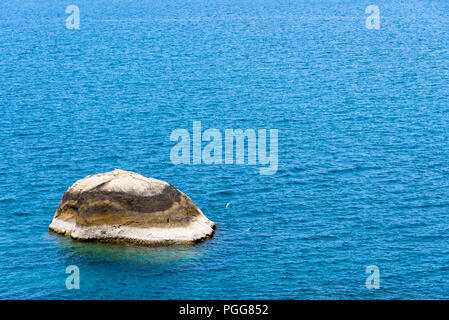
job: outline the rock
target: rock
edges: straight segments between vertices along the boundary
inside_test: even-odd
[[[209,238],[213,235],[215,228],[215,223],[209,220],[192,201],[189,197],[166,182],[152,178],[148,178],[136,173],[117,169],[111,172],[91,175],[74,183],[66,192],[60,202],[49,229],[54,232],[82,240],[93,240],[124,241],[150,245],[167,245],[175,243],[196,243]]]

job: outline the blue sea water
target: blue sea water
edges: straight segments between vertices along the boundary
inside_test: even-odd
[[[50,1],[8,0],[0,4],[0,299],[449,299],[449,1],[416,0],[400,1],[333,1],[239,0],[145,1],[97,0]],[[218,227],[214,238],[200,245],[153,248],[77,242],[48,232],[48,226],[65,190],[75,181],[90,174],[109,171],[118,167],[167,181],[186,193]],[[201,121],[203,128],[279,129],[279,168],[277,174],[264,176],[255,165],[175,165],[170,162],[171,132],[179,127],[191,131],[193,121]],[[372,3],[380,7],[380,30],[367,30],[365,8]],[[80,30],[67,30],[65,7],[75,3],[80,9]],[[380,290],[367,290],[365,268],[375,264],[380,269]],[[66,290],[66,269],[71,264],[80,268],[80,290]]]

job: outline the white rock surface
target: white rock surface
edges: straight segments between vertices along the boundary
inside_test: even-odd
[[[209,238],[213,235],[215,228],[215,223],[209,220],[193,202],[183,193],[164,181],[145,177],[136,173],[116,169],[111,172],[92,175],[78,181],[69,188],[64,195],[59,205],[49,229],[54,232],[82,240],[124,241],[150,245],[166,245],[174,243],[196,243]]]

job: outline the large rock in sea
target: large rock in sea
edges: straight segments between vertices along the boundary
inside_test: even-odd
[[[75,239],[88,240],[124,241],[149,245],[167,245],[175,243],[196,243],[209,238],[213,235],[215,228],[215,223],[209,220],[193,202],[189,197],[168,183],[160,180],[145,177],[136,173],[117,169],[111,172],[91,175],[74,183],[66,192],[60,202],[52,222],[49,227],[50,231],[66,235]]]

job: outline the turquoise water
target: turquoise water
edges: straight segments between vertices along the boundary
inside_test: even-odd
[[[400,299],[449,298],[449,64],[449,1],[236,1],[162,1],[74,0],[70,2],[11,0],[0,2],[0,220],[0,299],[260,299]],[[209,218],[219,224],[215,237],[201,245],[152,248],[76,242],[46,231],[63,193],[73,182],[90,174],[109,171],[118,167],[167,181],[190,196]],[[279,129],[279,167],[276,175],[259,175],[259,165],[174,165],[170,162],[171,132],[179,127],[191,131],[194,119],[206,128]],[[371,4],[380,6],[381,30],[367,30],[365,8]],[[74,2],[80,9],[80,30],[67,30],[65,7]],[[80,290],[67,290],[65,268],[76,264],[80,270]],[[367,290],[365,268],[375,264],[380,270],[380,290]]]

